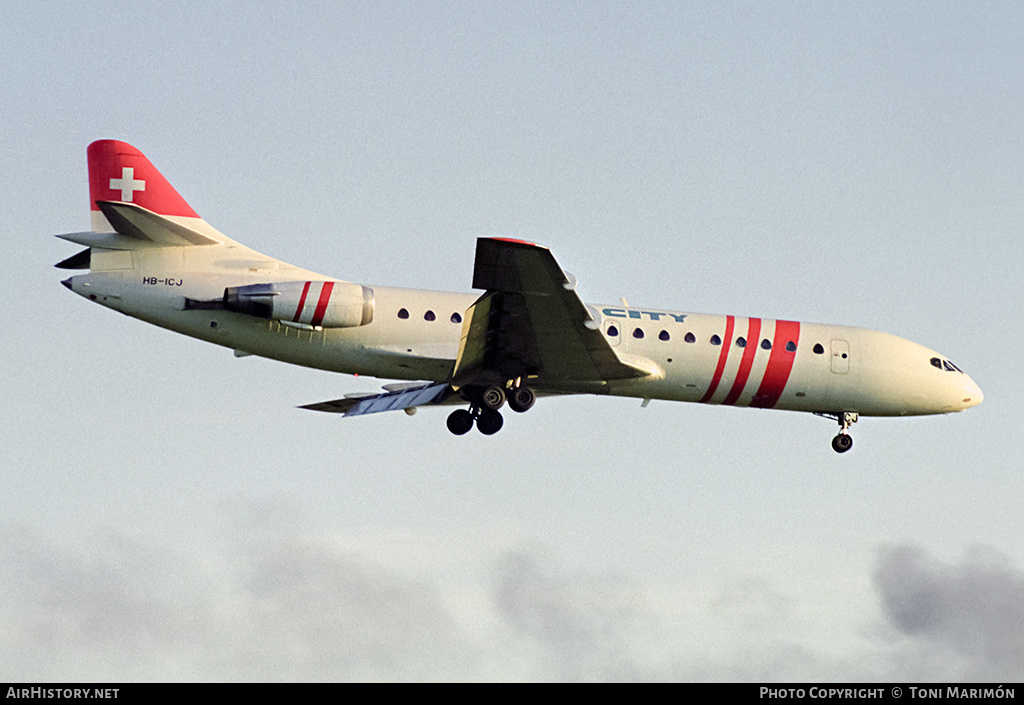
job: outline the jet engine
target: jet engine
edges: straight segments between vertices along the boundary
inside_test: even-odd
[[[374,308],[373,289],[356,284],[334,281],[296,281],[257,284],[225,288],[223,306],[226,310],[278,321],[287,324],[317,328],[340,328],[366,325],[372,321]]]

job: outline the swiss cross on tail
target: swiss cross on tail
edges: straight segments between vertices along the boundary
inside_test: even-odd
[[[90,189],[90,206],[92,211],[98,213],[100,209],[96,202],[105,201],[131,203],[164,216],[199,217],[195,212],[139,150],[124,142],[113,140],[101,140],[92,143],[88,148],[88,158]]]
[[[119,179],[110,179],[110,188],[116,190],[121,190],[121,200],[129,203],[133,202],[133,195],[136,190],[140,191],[144,191],[146,182],[134,179],[134,167],[122,167],[122,177]]]

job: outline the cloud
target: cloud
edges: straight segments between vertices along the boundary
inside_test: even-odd
[[[657,678],[657,671],[644,664],[643,651],[655,623],[640,591],[626,581],[607,575],[567,571],[553,568],[553,564],[525,551],[509,551],[498,561],[494,599],[495,609],[503,623],[535,661],[534,677],[556,680],[645,680]]]
[[[4,632],[15,636],[0,647],[0,671],[5,678],[27,680],[339,680],[464,678],[473,671],[468,645],[432,586],[407,579],[366,559],[296,535],[266,535],[207,560],[151,553],[119,536],[105,537],[93,556],[57,549],[28,532],[10,529],[0,533],[0,593],[6,606],[0,614]]]
[[[15,637],[0,642],[0,677],[12,680],[276,680],[661,680],[679,677],[655,609],[646,602],[642,587],[599,571],[569,570],[537,548],[511,550],[497,545],[479,564],[467,563],[456,585],[436,575],[421,580],[370,559],[366,547],[354,551],[339,537],[306,535],[293,528],[251,528],[217,554],[185,555],[150,549],[119,534],[102,535],[84,551],[57,547],[30,531],[8,526],[0,534],[0,630]]]
[[[416,562],[393,552],[394,537],[310,535],[297,526],[250,526],[234,531],[217,551],[183,554],[107,531],[81,548],[57,546],[25,528],[0,527],[0,679],[24,681],[172,681],[553,680],[564,681],[714,680],[718,681],[1019,680],[1024,660],[1024,576],[992,549],[971,549],[959,563],[945,564],[910,546],[887,547],[879,553],[873,578],[882,611],[874,614],[838,611],[826,595],[793,593],[798,584],[765,575],[738,575],[719,585],[648,584],[592,567],[571,568],[540,546],[510,547],[478,540],[460,544],[458,537],[411,544],[417,556],[430,543],[428,560]],[[470,544],[487,548],[472,558],[465,549]]]
[[[990,680],[1016,681],[1024,678],[1024,575],[1010,566],[1006,557],[991,548],[975,547],[967,551],[959,563],[942,563],[915,546],[899,545],[881,549],[873,579],[888,623],[907,639],[908,659],[939,679]]]

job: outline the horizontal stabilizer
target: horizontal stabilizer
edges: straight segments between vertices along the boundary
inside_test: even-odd
[[[347,416],[362,415],[443,403],[451,396],[453,390],[448,383],[438,383],[415,386],[416,387],[367,396],[351,397],[302,406],[299,408],[332,413],[343,413]]]
[[[89,247],[110,250],[138,250],[146,248],[164,247],[165,246],[151,241],[129,237],[113,232],[86,231],[73,233],[59,234],[55,236],[61,239]]]
[[[196,246],[219,244],[216,240],[158,214],[132,203],[107,201],[98,201],[97,204],[113,228],[121,235],[136,241],[159,246]]]
[[[77,254],[63,260],[53,266],[63,269],[89,269],[91,262],[91,249],[85,249]]]

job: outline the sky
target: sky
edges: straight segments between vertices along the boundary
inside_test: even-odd
[[[8,262],[0,355],[5,404],[0,409],[0,680],[16,681],[633,681],[1019,681],[1024,678],[1024,476],[1018,451],[1024,387],[1016,352],[1024,322],[1024,121],[1024,7],[1014,2],[534,2],[246,3],[215,3],[24,3],[5,8],[0,26],[0,233]],[[52,265],[80,249],[51,235],[89,228],[86,145],[103,137],[126,141],[141,149],[201,216],[232,239],[296,265],[360,283],[469,291],[476,237],[505,236],[546,243],[589,302],[845,324],[885,330],[938,350],[967,371],[986,393],[983,405],[951,416],[860,420],[849,454],[831,451],[834,422],[804,414],[595,397],[543,399],[493,437],[449,435],[441,409],[345,419],[295,408],[385,383],[246,357],[121,316],[69,293]]]

